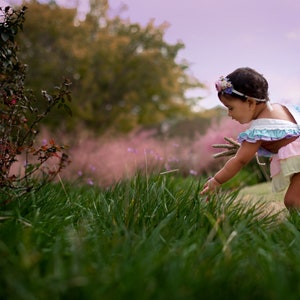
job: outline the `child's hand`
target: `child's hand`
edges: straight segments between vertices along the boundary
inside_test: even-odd
[[[202,195],[209,192],[209,191],[213,191],[217,189],[217,188],[221,186],[221,184],[215,180],[214,176],[213,178],[210,179],[205,183],[203,188],[201,192],[200,191],[200,195]]]

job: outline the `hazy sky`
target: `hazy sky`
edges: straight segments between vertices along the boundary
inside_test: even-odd
[[[144,25],[148,23],[150,19],[154,19],[157,26],[165,22],[170,23],[165,35],[166,42],[172,43],[182,41],[185,45],[185,49],[180,52],[180,58],[185,59],[191,64],[191,73],[208,86],[209,92],[200,91],[199,95],[205,95],[206,99],[200,102],[202,106],[209,107],[217,105],[218,101],[214,88],[214,82],[222,75],[226,75],[238,67],[249,66],[264,74],[270,84],[270,97],[272,102],[285,102],[300,103],[300,0],[166,0],[109,0],[113,15],[119,13],[122,5],[127,5],[127,10],[121,12],[121,17]],[[89,0],[57,0],[57,3],[76,3],[80,2],[83,7],[87,4]],[[12,0],[7,2],[17,2]]]

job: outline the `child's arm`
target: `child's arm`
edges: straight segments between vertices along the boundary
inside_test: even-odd
[[[259,141],[255,143],[251,143],[244,141],[241,145],[235,156],[227,161],[223,168],[216,173],[214,177],[206,182],[203,189],[199,194],[203,194],[209,191],[213,190],[220,185],[226,182],[238,173],[246,164],[250,162],[255,155],[262,143]]]

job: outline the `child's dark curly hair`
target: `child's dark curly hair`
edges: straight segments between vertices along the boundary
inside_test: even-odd
[[[264,76],[253,69],[246,67],[242,67],[244,68],[239,68],[234,71],[226,76],[232,84],[235,90],[248,96],[260,99],[264,99],[267,101],[269,100],[268,89],[268,83]],[[237,95],[233,95],[243,100],[246,98]]]

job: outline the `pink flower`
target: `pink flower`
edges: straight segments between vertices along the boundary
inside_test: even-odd
[[[189,170],[190,175],[196,176],[197,175],[197,171],[191,169],[190,172]]]
[[[94,183],[92,179],[88,179],[87,181],[88,185],[92,185],[90,186],[94,185]]]
[[[217,81],[215,84],[216,90],[219,92],[223,91],[222,90],[222,85],[221,81]]]
[[[137,152],[138,151],[134,148],[128,147],[127,151],[130,153],[132,153],[136,154]]]

